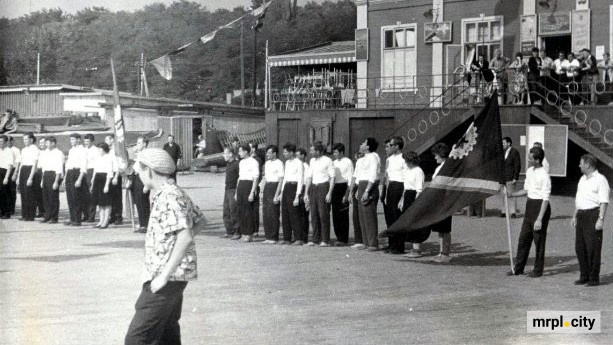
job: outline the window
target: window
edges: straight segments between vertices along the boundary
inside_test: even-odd
[[[494,17],[488,17],[462,20],[462,34],[464,62],[466,61],[469,55],[475,51],[475,46],[477,55],[484,54],[487,60],[491,60],[493,58],[495,49],[502,49],[503,25],[503,20],[502,16],[496,16]]]
[[[416,71],[416,24],[411,24],[407,25],[382,27],[382,46],[381,87],[384,90],[405,90],[414,88],[414,78]]]

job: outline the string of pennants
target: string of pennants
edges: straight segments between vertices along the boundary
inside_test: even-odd
[[[238,27],[244,18],[249,17],[262,18],[266,10],[273,0],[264,3],[261,6],[226,24],[205,35],[193,40],[174,50],[164,55],[148,62],[153,65],[158,72],[165,80],[172,80],[172,65],[170,57],[178,54],[186,50],[190,46],[198,42],[205,44],[213,40],[219,31],[227,29],[234,29]]]

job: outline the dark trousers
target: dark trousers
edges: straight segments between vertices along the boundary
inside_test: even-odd
[[[336,183],[333,188],[331,204],[332,208],[332,219],[335,235],[339,242],[348,243],[349,231],[349,205],[342,202],[348,188],[347,183]]]
[[[541,100],[540,92],[542,91],[540,85],[540,76],[528,74],[528,86],[530,94],[530,100],[531,104],[535,104],[533,103]]]
[[[359,212],[359,206],[360,202],[357,200],[355,200],[354,195],[357,194],[357,187],[354,187],[354,192],[353,190],[350,197],[354,198],[352,204],[352,218],[354,233],[354,243],[357,244],[361,244],[363,243],[360,223]]]
[[[45,171],[43,174],[43,187],[42,191],[45,208],[44,220],[49,221],[57,221],[59,214],[59,185],[57,189],[53,189],[53,185],[57,174],[53,171]],[[61,184],[61,180],[59,180],[57,185]]]
[[[122,175],[118,176],[118,181],[117,185],[110,184],[109,188],[109,192],[111,195],[111,212],[109,222],[113,223],[116,221],[123,221],[122,211],[123,213],[122,186]]]
[[[7,174],[7,170],[3,168],[0,168],[0,216],[10,216],[10,184],[2,184]],[[9,178],[10,181],[10,175]]]
[[[529,254],[532,242],[535,244],[536,255],[533,272],[539,274],[543,273],[545,252],[545,247],[548,223],[551,213],[551,209],[549,204],[543,217],[541,230],[537,231],[534,230],[534,224],[540,212],[542,200],[538,199],[528,199],[526,203],[526,211],[518,241],[518,248],[516,256],[515,273],[523,273]]]
[[[84,188],[83,180],[81,186],[81,187],[76,188],[75,184],[80,174],[80,169],[71,169],[66,171],[66,195],[69,211],[70,221],[74,223],[81,223],[82,219],[83,209],[85,205]],[[82,180],[86,178],[84,177]]]
[[[259,186],[256,189],[255,193],[254,204],[255,212],[252,214],[254,219],[253,218],[254,226],[254,232],[257,233],[259,232],[260,222],[260,202],[259,198],[260,192]],[[259,184],[259,180],[258,183]]]
[[[45,216],[44,215],[46,211],[45,208],[45,204],[43,196],[41,184],[42,180],[42,169],[37,169],[37,170],[34,176],[34,181],[33,185],[34,189],[34,193],[36,201],[36,206],[38,211],[37,215]]]
[[[32,166],[21,166],[21,169],[19,179],[19,188],[21,196],[21,212],[23,220],[34,220],[36,213],[35,184],[35,180],[33,177],[31,186],[26,185],[32,170]],[[40,184],[40,181],[37,182]]]
[[[130,190],[132,197],[133,201],[136,206],[138,214],[139,226],[144,228],[148,228],[148,222],[150,214],[150,209],[149,190],[145,193],[143,192],[144,186],[141,180],[138,175],[135,175],[132,183],[130,186]]]
[[[603,236],[603,230],[595,230],[595,225],[598,219],[599,213],[599,208],[587,210],[579,210],[577,214],[576,235],[575,248],[577,257],[579,262],[580,272],[580,279],[586,281],[590,281],[595,283],[599,283],[599,279],[601,260],[601,252]]]
[[[268,240],[279,241],[280,217],[280,210],[281,206],[280,203],[275,204],[274,199],[278,185],[278,182],[272,182],[267,184],[266,182],[263,193],[263,222],[265,237]]]
[[[12,170],[11,179],[9,180],[10,198],[10,211],[9,211],[11,215],[15,213],[15,209],[17,194],[17,181],[12,181],[12,177],[15,173],[16,175],[15,169]]]
[[[283,239],[285,241],[292,241],[292,233],[294,241],[303,240],[303,231],[304,215],[305,213],[303,200],[300,198],[298,206],[294,206],[293,203],[296,195],[297,183],[291,182],[286,182],[282,194],[282,203],[281,207],[282,215]]]
[[[327,203],[325,199],[331,185],[327,182],[311,186],[312,193],[309,197],[310,203],[311,221],[313,229],[313,237],[312,241],[316,243],[322,242],[329,243],[330,241],[330,204]]]
[[[363,243],[368,247],[378,247],[378,231],[377,206],[379,195],[378,184],[376,183],[372,186],[372,190],[370,191],[368,203],[364,204],[361,200],[365,192],[368,182],[366,181],[359,181],[358,196],[359,210],[359,217]]]
[[[387,227],[389,227],[402,215],[402,211],[397,207],[404,194],[404,182],[390,181],[386,190],[386,202],[384,206],[384,214]],[[404,252],[405,248],[405,241],[403,235],[391,235],[389,238],[389,250],[391,251]]]
[[[146,345],[150,344],[171,345],[180,345],[181,341],[179,320],[181,316],[183,296],[183,292],[188,282],[178,282],[170,281],[159,291],[155,293],[151,293],[150,282],[144,282],[141,293],[135,305],[135,314],[131,322],[125,338],[125,345]]]
[[[85,200],[83,210],[83,219],[90,222],[94,222],[96,215],[96,205],[93,200],[90,191],[91,187],[91,181],[93,177],[94,173],[94,169],[88,169],[87,174],[84,179],[85,183],[84,182],[85,188],[84,194]]]
[[[231,235],[237,234],[239,230],[238,211],[237,201],[234,198],[237,189],[226,189],[224,194],[223,213],[223,217],[224,223],[226,230],[226,234]]]
[[[255,217],[255,213],[259,211],[256,207],[255,199],[251,203],[248,199],[253,185],[253,180],[239,180],[237,191],[237,202],[239,218],[239,228],[241,235],[247,235],[251,236],[256,230]],[[257,198],[257,193],[255,197]]]

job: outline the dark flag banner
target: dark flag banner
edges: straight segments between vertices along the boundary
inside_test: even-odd
[[[452,148],[449,156],[445,161],[439,173],[415,201],[392,226],[382,233],[383,236],[414,231],[428,227],[445,219],[464,207],[499,193],[501,184],[504,184],[504,159],[498,102],[496,93],[494,93],[482,111],[472,122],[463,136]]]

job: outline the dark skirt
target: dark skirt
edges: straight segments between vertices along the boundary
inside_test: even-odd
[[[104,187],[106,183],[107,177],[107,173],[96,173],[94,177],[93,189],[92,196],[92,203],[98,206],[106,207],[107,206],[111,206],[111,201],[110,184],[109,187],[109,191],[106,193],[104,193]]]
[[[444,219],[441,221],[432,225],[430,229],[434,232],[443,233],[450,233],[452,228],[452,216],[447,217],[449,218]]]
[[[404,238],[406,242],[417,243],[422,243],[426,241],[429,237],[431,233],[431,228],[422,228],[406,233]],[[414,202],[416,200],[417,192],[414,190],[405,190],[403,198],[404,198],[403,205],[403,212],[407,210]]]

